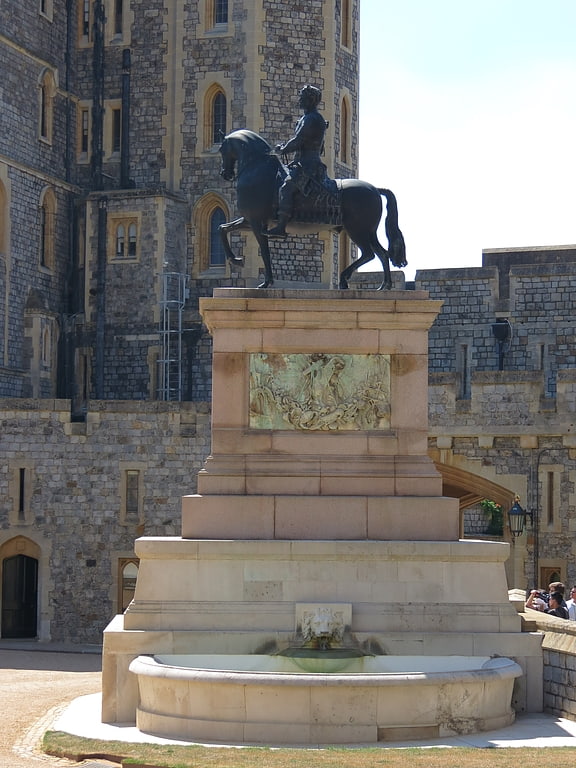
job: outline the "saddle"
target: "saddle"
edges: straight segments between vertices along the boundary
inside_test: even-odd
[[[294,199],[294,204],[292,220],[305,223],[326,224],[333,226],[342,226],[341,199],[341,189],[338,182],[327,177],[323,181],[301,174],[295,181],[297,189]]]

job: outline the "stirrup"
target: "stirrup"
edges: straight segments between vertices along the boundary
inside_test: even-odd
[[[287,239],[288,235],[284,227],[276,226],[269,230],[264,230],[263,234],[268,237],[282,239]]]

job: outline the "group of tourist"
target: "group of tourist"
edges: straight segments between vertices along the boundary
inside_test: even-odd
[[[573,586],[570,591],[570,598],[565,601],[565,585],[561,582],[551,582],[548,587],[548,592],[540,590],[531,590],[530,594],[525,604],[525,607],[540,611],[559,618],[576,621],[576,586]]]

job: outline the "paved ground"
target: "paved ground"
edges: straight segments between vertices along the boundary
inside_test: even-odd
[[[101,655],[88,648],[79,654],[77,645],[53,651],[54,646],[21,643],[13,646],[0,640],[0,768],[29,768],[33,766],[49,768],[71,767],[72,763],[43,755],[38,748],[42,736],[47,729],[56,729],[92,738],[163,743],[181,743],[142,734],[133,727],[108,725],[100,723]],[[543,714],[519,716],[513,726],[493,732],[419,742],[386,744],[386,747],[421,746],[532,747],[566,746],[576,748],[576,722]],[[83,768],[99,768],[106,763],[86,761]]]
[[[29,768],[33,766],[70,766],[71,762],[56,760],[40,753],[37,746],[44,732],[51,727],[55,718],[76,697],[101,691],[101,655],[92,653],[49,652],[38,650],[8,650],[4,643],[0,641],[0,700],[1,704],[0,749],[0,768]]]

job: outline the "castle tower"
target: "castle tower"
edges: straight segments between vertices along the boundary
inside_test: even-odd
[[[123,3],[119,19],[117,4],[96,0],[94,21],[78,50],[79,63],[80,131],[88,124],[90,153],[78,159],[79,175],[91,190],[87,197],[80,229],[85,231],[84,308],[86,337],[90,338],[91,390],[97,398],[205,399],[209,396],[210,340],[199,333],[198,299],[221,285],[255,286],[261,265],[256,242],[251,235],[233,235],[232,246],[246,257],[244,270],[229,267],[218,236],[218,224],[236,217],[234,186],[220,177],[220,140],[229,131],[249,127],[274,144],[289,139],[299,116],[298,91],[309,82],[323,89],[322,112],[329,123],[325,151],[329,176],[354,177],[357,168],[358,36],[358,1],[317,0],[306,4],[244,0],[205,0],[192,4],[166,0],[160,10],[157,3]],[[276,278],[332,284],[340,262],[349,260],[349,244],[330,233],[273,244]],[[192,357],[204,373],[191,380]],[[99,22],[98,6],[103,2],[105,23]]]
[[[273,145],[289,138],[299,115],[298,90],[310,82],[324,91],[320,109],[329,123],[324,158],[332,177],[356,176],[357,161],[359,0],[315,0],[303,4],[277,0],[202,0],[198,2],[137,0],[44,0],[21,12],[20,3],[10,0],[3,5],[0,56],[10,95],[0,118],[0,244],[2,285],[0,311],[0,396],[73,398],[75,418],[82,418],[88,399],[207,399],[210,387],[210,340],[201,337],[198,299],[221,285],[255,285],[261,265],[252,236],[233,235],[232,246],[244,254],[247,266],[240,272],[225,262],[216,227],[236,215],[234,186],[219,177],[220,159],[217,150],[222,134],[242,127],[258,131]],[[276,278],[331,283],[341,261],[349,259],[348,244],[330,233],[273,244]]]

